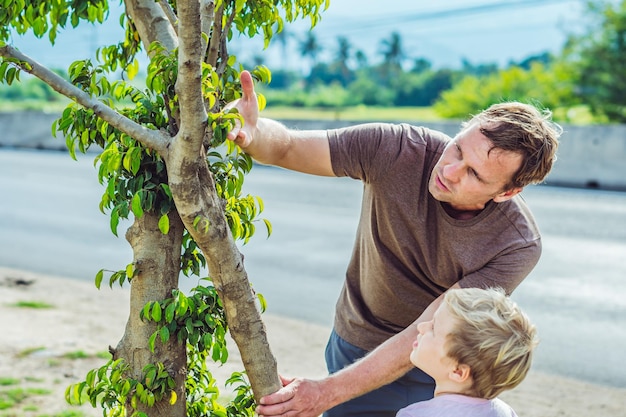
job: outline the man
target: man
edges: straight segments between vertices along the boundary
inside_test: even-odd
[[[412,340],[417,336],[417,323],[431,320],[445,292],[452,288],[475,287],[500,287],[510,294],[537,264],[541,250],[539,231],[529,210],[519,194],[526,185],[543,181],[553,165],[561,128],[549,120],[549,115],[522,103],[504,103],[493,106],[472,118],[452,140],[442,133],[422,127],[376,123],[326,131],[292,131],[275,121],[261,118],[250,73],[241,73],[242,98],[233,104],[244,118],[244,125],[233,128],[228,137],[259,162],[311,174],[327,176],[349,176],[364,183],[362,210],[355,245],[341,294],[337,303],[334,327],[325,353],[330,376],[318,381],[302,379],[284,380],[285,388],[262,399],[257,409],[258,415],[315,416],[327,410],[326,416],[394,416],[401,407],[433,397],[434,381],[419,369],[413,369],[408,359]]]

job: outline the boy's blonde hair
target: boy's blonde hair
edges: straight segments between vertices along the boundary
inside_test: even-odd
[[[455,329],[447,337],[446,345],[448,356],[459,363],[469,366],[473,384],[470,395],[482,398],[493,399],[503,391],[514,388],[524,379],[530,369],[533,351],[537,344],[536,330],[527,317],[511,299],[500,289],[465,288],[447,291],[443,299],[456,323]]]

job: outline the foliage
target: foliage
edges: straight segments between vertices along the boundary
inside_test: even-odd
[[[207,365],[208,356],[216,363],[223,364],[228,360],[228,351],[225,338],[227,329],[225,314],[220,300],[214,287],[209,284],[193,288],[190,297],[175,289],[171,298],[146,304],[140,315],[143,320],[156,322],[159,326],[149,339],[150,349],[154,351],[156,343],[166,343],[172,336],[179,343],[186,343],[188,352],[188,368],[186,386],[188,394],[187,407],[188,416],[253,416],[254,400],[243,374],[235,372],[227,382],[227,386],[238,384],[235,390],[238,394],[225,407],[218,401],[220,392]],[[71,404],[82,404],[86,398],[95,408],[99,404],[109,416],[124,416],[126,410],[125,405],[129,402],[135,409],[138,402],[151,406],[168,395],[171,403],[177,401],[174,384],[166,365],[162,363],[146,366],[140,379],[128,377],[128,365],[121,359],[111,360],[104,365],[88,373],[85,381],[69,386],[66,390],[66,400]]]
[[[574,84],[570,74],[560,63],[554,63],[550,68],[538,63],[533,63],[528,71],[516,66],[483,77],[467,76],[462,79],[451,89],[442,93],[440,100],[435,103],[434,110],[443,117],[456,118],[464,118],[485,108],[494,103],[513,100],[532,103],[543,107],[553,108],[559,106],[576,104],[574,93]]]
[[[622,0],[618,2],[588,2],[588,15],[592,22],[587,30],[581,35],[571,37],[568,47],[565,51],[565,55],[572,63],[572,68],[576,70],[580,95],[584,102],[588,103],[592,112],[597,116],[606,116],[609,121],[622,123],[626,122],[626,74],[624,70],[626,66],[626,1]]]
[[[62,98],[49,86],[38,79],[31,77],[27,77],[22,82],[12,86],[4,85],[0,85],[0,101],[17,101],[28,100],[48,102],[63,102]],[[61,70],[56,72],[60,75],[64,74]]]
[[[141,132],[160,132],[172,139],[179,131],[180,115],[183,111],[176,88],[179,66],[177,49],[158,42],[146,44],[130,14],[123,14],[119,21],[125,28],[124,38],[119,43],[101,48],[96,55],[96,62],[81,60],[71,63],[66,79],[86,97],[65,86],[61,77],[46,76],[56,91],[73,99],[52,127],[53,134],[62,134],[72,159],[94,147],[100,150],[95,160],[99,181],[106,187],[100,203],[100,211],[110,214],[110,230],[117,236],[120,219],[140,219],[148,213],[159,218],[158,226],[162,234],[170,233],[170,217],[177,214],[164,156],[136,137]],[[184,389],[176,386],[174,375],[179,370],[169,369],[166,362],[153,362],[138,370],[123,358],[114,357],[100,368],[90,371],[83,382],[68,387],[65,398],[71,403],[89,402],[103,407],[103,413],[110,416],[145,415],[144,410],[162,401],[177,402],[177,392],[184,392],[189,416],[230,416],[253,415],[254,401],[244,374],[235,372],[228,382],[235,386],[235,397],[228,406],[219,405],[216,383],[206,365],[207,358],[223,363],[229,358],[224,336],[228,330],[223,308],[214,288],[210,285],[195,287],[189,296],[175,290],[169,299],[147,303],[141,312],[142,320],[156,324],[157,329],[146,343],[153,353],[158,343],[174,342],[187,349],[187,379]],[[238,33],[251,37],[261,33],[267,46],[276,31],[281,31],[285,20],[289,22],[301,17],[309,17],[313,26],[328,3],[324,0],[287,0],[248,2],[237,0],[215,0],[215,28],[203,37],[224,35],[217,48],[208,48],[201,68],[203,105],[207,112],[207,132],[203,152],[232,237],[246,243],[256,231],[255,222],[263,207],[261,199],[241,194],[244,177],[252,167],[251,159],[230,142],[226,143],[226,135],[239,116],[223,109],[225,104],[239,97],[237,57],[228,55],[227,44]],[[30,31],[38,38],[46,36],[53,44],[59,31],[70,26],[75,27],[82,22],[101,23],[108,18],[108,2],[104,0],[2,0],[0,11],[0,82],[12,87],[21,81],[21,71],[31,72],[37,64],[17,57],[10,43],[12,30],[22,34]],[[183,230],[180,270],[185,275],[199,275],[207,261],[192,235],[193,231],[210,229],[212,221],[203,213],[198,213],[190,230]],[[133,281],[137,266],[131,263],[121,270],[112,272],[108,280],[110,286]],[[145,87],[130,83],[139,70],[138,55],[145,46],[149,59]],[[134,126],[141,126],[131,133],[101,115],[111,109]],[[258,81],[268,82],[271,77],[268,69],[260,67],[252,71]],[[159,5],[174,13],[187,3],[168,1]],[[106,271],[100,270],[96,275],[96,285],[100,287]],[[266,229],[271,233],[271,225],[265,220]]]

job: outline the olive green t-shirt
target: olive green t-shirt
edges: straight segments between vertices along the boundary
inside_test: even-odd
[[[501,287],[510,294],[537,264],[541,251],[540,234],[531,213],[520,195],[501,203],[490,202],[476,217],[468,220],[457,220],[449,216],[428,191],[429,176],[450,138],[443,133],[412,125],[374,123],[333,130],[328,133],[333,171],[338,176],[349,176],[364,183],[361,213],[352,256],[347,269],[345,282],[337,303],[334,327],[340,337],[352,344],[369,351],[411,324],[433,300],[457,282],[462,287]]]

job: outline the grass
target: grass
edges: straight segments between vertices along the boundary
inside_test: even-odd
[[[17,387],[6,390],[0,390],[0,410],[4,410],[12,408],[25,402],[29,398],[36,395],[46,395],[51,394],[49,390],[41,388],[25,388]]]
[[[14,378],[9,378],[3,377],[1,378],[0,379],[0,386],[7,386],[16,385],[20,382],[18,379]]]
[[[89,355],[81,350],[77,350],[79,351],[69,352],[64,354],[63,357],[69,359],[73,360],[80,359],[85,359],[90,357],[93,355]]]
[[[262,111],[262,116],[274,119],[289,120],[333,120],[356,121],[430,121],[443,120],[429,107],[383,107],[361,106],[338,108],[318,108],[284,107],[270,106]]]
[[[45,309],[54,308],[54,306],[45,302],[41,301],[19,301],[15,303],[10,305],[10,306],[14,307],[23,308],[42,309]]]
[[[45,350],[46,348],[42,346],[38,346],[40,347],[33,347],[25,349],[21,351],[17,354],[17,357],[24,357],[29,356],[34,353],[37,352]]]
[[[21,417],[25,415],[41,417],[85,417],[85,413],[79,410],[74,410],[70,409],[61,411],[54,414],[50,414],[43,410],[40,414],[38,405],[30,400],[34,397],[51,395],[52,391],[46,388],[36,387],[20,387],[21,379],[10,377],[0,377],[0,417]],[[44,381],[38,378],[28,377],[24,377],[23,381],[29,383],[43,383]]]
[[[51,391],[44,388],[23,388],[18,386],[8,389],[0,389],[0,417],[18,417],[23,415],[22,412],[29,412],[29,415],[39,410],[38,406],[29,402],[31,398],[37,396],[50,395]],[[66,410],[55,414],[38,414],[37,417],[84,417],[85,415],[82,411],[76,410]],[[0,378],[0,381],[6,383],[10,381],[10,385],[17,385],[20,381],[10,378]]]

